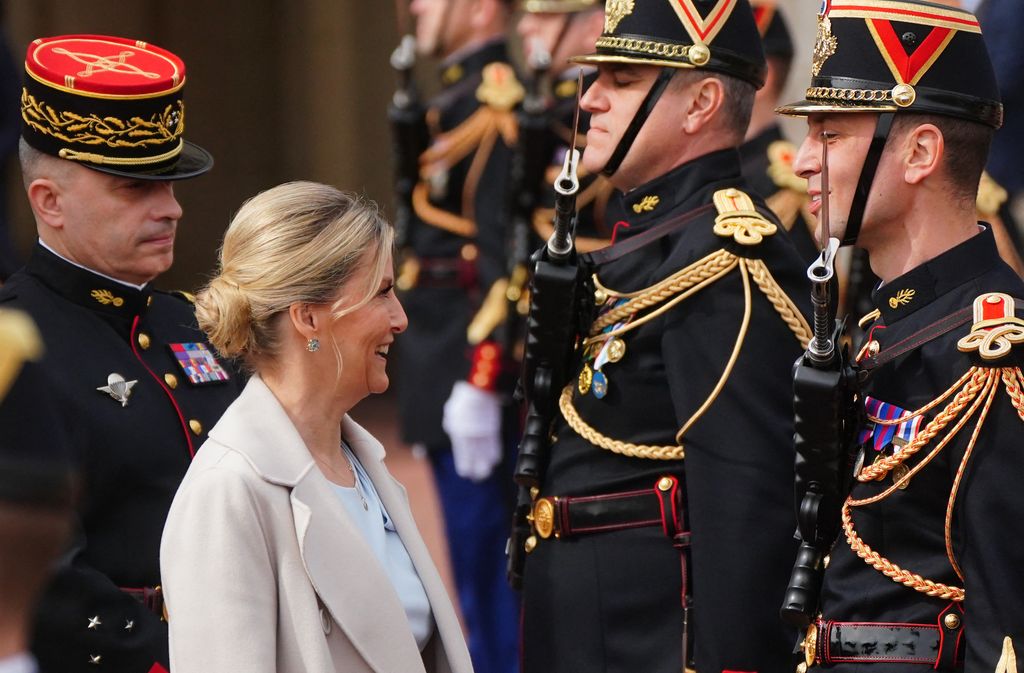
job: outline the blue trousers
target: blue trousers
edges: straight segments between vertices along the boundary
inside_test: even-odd
[[[462,478],[456,473],[450,448],[429,451],[442,507],[454,576],[461,609],[468,631],[468,645],[476,673],[518,673],[519,598],[506,582],[505,543],[509,532],[511,519],[511,477],[500,467],[485,481],[477,483]]]

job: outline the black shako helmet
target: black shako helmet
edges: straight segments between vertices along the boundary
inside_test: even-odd
[[[584,64],[621,63],[660,66],[662,70],[602,172],[610,176],[617,170],[650,113],[677,69],[701,69],[737,77],[759,88],[764,84],[766,65],[759,32],[748,0],[606,0],[604,30],[592,54],[575,57],[571,61]]]
[[[964,10],[917,0],[824,0],[819,10],[817,36],[812,63],[812,79],[804,100],[777,108],[778,113],[792,117],[820,113],[880,112],[875,134],[865,162],[850,213],[843,245],[853,245],[859,233],[867,198],[895,114],[906,112],[954,117],[996,128],[1002,126],[1003,110],[997,83],[977,18]]]

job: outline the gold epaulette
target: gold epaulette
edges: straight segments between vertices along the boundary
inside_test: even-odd
[[[0,311],[0,401],[4,397],[17,377],[24,362],[38,360],[43,352],[43,343],[35,324],[28,315],[20,311],[4,309]]]
[[[482,72],[482,81],[476,91],[476,97],[483,104],[499,111],[509,112],[525,98],[525,89],[516,77],[514,70],[509,64],[501,62],[494,62],[485,66]]]
[[[777,231],[777,226],[756,210],[751,199],[747,194],[736,188],[729,188],[715,192],[713,200],[719,215],[715,218],[714,234],[726,238],[732,237],[738,244],[750,246],[760,244],[766,236],[774,235]]]
[[[181,290],[175,290],[170,292],[170,294],[186,301],[189,303],[194,305],[196,301],[196,298],[194,294],[187,291]]]
[[[797,149],[794,144],[784,140],[779,140],[770,144],[767,151],[769,163],[767,173],[777,187],[781,189],[794,191],[804,195],[807,195],[807,183],[805,179],[801,178],[795,173],[794,164]]]
[[[1013,347],[1024,343],[1024,320],[1015,316],[1015,299],[1003,293],[992,292],[981,295],[974,300],[973,308],[974,320],[970,333],[959,340],[957,346],[960,351],[966,353],[977,352],[983,361],[995,361],[1007,355]]]
[[[996,216],[1008,198],[1008,192],[1001,186],[985,171],[982,175],[976,199],[976,210],[978,214],[984,218],[990,218]]]

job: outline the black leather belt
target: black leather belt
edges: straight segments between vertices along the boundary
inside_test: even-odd
[[[143,587],[139,588],[127,587],[119,587],[121,591],[133,597],[155,615],[166,621],[167,615],[161,587],[157,586],[155,587]]]
[[[446,288],[470,290],[477,288],[478,284],[478,277],[476,265],[473,260],[460,257],[423,257],[415,259],[415,276],[412,280],[412,287],[431,288]]]
[[[842,663],[899,663],[928,665],[936,670],[952,670],[962,658],[963,615],[959,605],[950,604],[939,616],[937,623],[929,624],[843,622],[821,620],[810,626],[804,644],[804,650],[808,664],[823,666]]]
[[[538,536],[545,539],[551,538],[562,539],[574,536],[661,525],[677,545],[688,546],[690,534],[682,521],[681,492],[677,477],[667,476],[659,479],[655,486],[647,489],[592,496],[546,497],[539,498],[535,501],[531,515],[531,521]]]

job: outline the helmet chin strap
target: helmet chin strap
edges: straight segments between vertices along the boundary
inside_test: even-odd
[[[867,202],[880,160],[890,134],[895,115],[893,112],[884,112],[879,115],[872,141],[864,161],[850,210],[841,246],[852,246],[856,244],[861,228]]]
[[[635,114],[601,173],[607,177],[611,176],[618,170],[636,138],[677,69],[670,67],[662,67],[651,88]]]

